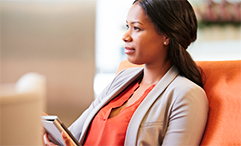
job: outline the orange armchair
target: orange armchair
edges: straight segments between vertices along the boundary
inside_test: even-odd
[[[204,89],[206,92],[209,102],[209,116],[205,132],[202,140],[200,145],[207,146],[205,145],[216,146],[241,145],[241,137],[240,139],[241,133],[241,60],[237,60],[235,61],[197,61],[196,64],[201,67],[205,75],[204,80]],[[121,62],[117,71],[118,72],[123,69],[133,67],[140,67],[132,64],[126,60]]]

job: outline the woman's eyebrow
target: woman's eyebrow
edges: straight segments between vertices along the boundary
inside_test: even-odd
[[[134,21],[130,22],[130,24],[134,24],[137,23],[143,25],[141,22],[137,21]],[[128,21],[125,22],[128,23]]]

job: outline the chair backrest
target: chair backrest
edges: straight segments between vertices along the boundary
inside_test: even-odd
[[[235,61],[199,61],[195,63],[202,68],[205,75],[204,80],[204,89],[207,95],[209,102],[209,116],[205,132],[202,140],[201,145],[210,145],[214,146],[219,145],[219,146],[224,145],[222,146],[233,145],[241,145],[241,137],[240,139],[241,131],[241,60],[237,60]],[[126,60],[121,62],[117,71],[118,72],[123,69],[133,67],[139,67],[132,64]]]
[[[241,60],[237,61],[210,61],[196,62],[203,70],[205,75],[204,88],[206,92],[209,102],[209,117],[204,136],[201,145],[221,145],[225,146],[230,145],[241,145],[241,137],[240,139],[241,131]]]
[[[28,73],[23,76],[19,79],[17,83],[7,84],[1,84],[0,89],[0,120],[1,118],[0,125],[0,145],[42,145],[41,126],[41,115],[43,108],[43,103],[45,96],[46,84],[46,80],[44,76],[36,73]]]

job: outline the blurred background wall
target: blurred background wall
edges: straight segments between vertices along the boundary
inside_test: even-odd
[[[7,0],[1,2],[1,59],[0,84],[15,82],[24,74],[30,72],[37,72],[46,76],[47,82],[47,93],[45,101],[45,112],[52,114],[56,114],[68,125],[78,117],[89,105],[94,98],[93,87],[93,80],[95,73],[95,20],[96,0],[72,0],[68,1],[64,0]]]

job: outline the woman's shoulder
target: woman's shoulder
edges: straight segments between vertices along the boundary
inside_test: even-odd
[[[192,81],[185,77],[180,75],[178,75],[174,81],[173,80],[172,86],[178,89],[185,90],[185,89],[194,88],[198,90],[202,90],[204,89]]]
[[[106,88],[106,94],[110,93],[111,92],[120,86],[121,86],[130,80],[134,79],[142,73],[143,68],[135,67],[137,68],[130,68],[124,69],[117,73],[114,78],[109,84]]]
[[[170,90],[174,93],[176,98],[180,100],[187,99],[194,99],[207,101],[206,93],[205,93],[204,89],[195,83],[185,77],[178,75],[176,79],[174,80],[170,86]]]
[[[143,70],[144,67],[132,67],[130,68],[126,68],[122,70],[119,72],[118,71],[117,77],[119,75],[123,75],[131,73],[135,73],[134,74],[139,72],[139,71]]]
[[[143,68],[144,67],[137,67],[133,68],[129,68],[121,70],[115,77],[113,81],[119,81],[117,80],[121,81],[124,81],[134,77],[135,76],[142,72]]]

